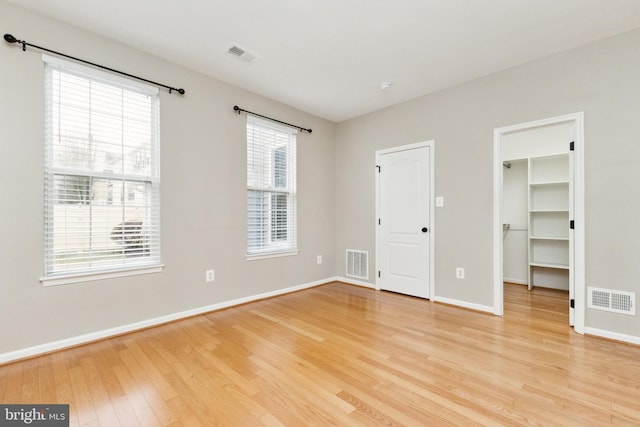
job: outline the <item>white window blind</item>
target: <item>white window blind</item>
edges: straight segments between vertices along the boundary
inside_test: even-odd
[[[159,170],[159,98],[157,88],[152,87],[55,58],[44,56],[45,70],[45,277],[126,270],[160,265]]]
[[[297,131],[292,128],[277,125],[249,115],[247,119],[247,193],[248,227],[247,255],[258,255],[293,251],[297,250],[296,213],[296,143]]]

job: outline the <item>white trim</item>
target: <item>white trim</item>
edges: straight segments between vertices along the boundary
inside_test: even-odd
[[[510,132],[564,122],[574,122],[575,126],[574,177],[574,218],[575,222],[574,237],[574,256],[575,318],[574,331],[583,334],[585,329],[586,292],[585,283],[585,228],[584,177],[584,112],[570,114],[513,125],[494,129],[494,149],[493,184],[494,191],[493,208],[493,244],[494,314],[503,315],[503,245],[502,212],[502,171],[503,167],[502,154],[502,135]]]
[[[423,147],[430,146],[434,144],[434,140],[425,141],[414,143],[378,150],[376,152],[376,156],[381,155],[393,153],[401,151],[405,151]]]
[[[623,334],[606,330],[599,329],[590,327],[584,327],[584,334],[613,340],[618,341],[624,342],[636,345],[640,345],[640,336],[636,336]]]
[[[262,254],[250,255],[246,255],[246,257],[247,261],[251,261],[265,259],[282,257],[293,256],[298,254],[300,250],[290,250],[292,251],[279,252],[275,252]]]
[[[578,113],[574,113],[542,119],[502,127],[495,129],[501,133],[509,133],[525,129],[532,128],[573,121],[583,117],[584,113],[579,111]],[[556,153],[559,154],[564,154],[562,153]],[[553,153],[549,155],[554,155]]]
[[[250,122],[256,123],[260,126],[267,127],[286,133],[292,133],[296,135],[300,134],[300,129],[292,125],[288,125],[272,121],[274,120],[264,119],[259,117],[250,112],[244,111],[247,117],[247,121],[252,121]]]
[[[502,208],[503,181],[502,160],[502,149],[501,134],[505,132],[498,129],[494,129],[494,155],[493,178],[494,195],[493,204],[493,269],[494,286],[493,293],[494,294],[493,309],[494,314],[502,316],[504,314],[503,299],[503,240],[504,236]],[[499,223],[500,231],[500,235],[496,232],[498,225]],[[500,170],[495,164],[500,161]]]
[[[120,335],[182,319],[247,303],[277,296],[326,284],[335,281],[335,277],[329,278],[287,288],[214,304],[157,317],[133,323],[60,340],[0,354],[0,365],[11,362],[44,354],[67,348],[85,344],[103,339]]]
[[[450,305],[460,307],[493,314],[497,314],[494,311],[494,307],[477,304],[464,301],[447,298],[441,297],[434,297],[433,301]]]
[[[97,77],[108,82],[116,84],[138,92],[156,96],[161,92],[158,87],[150,83],[146,83],[131,77],[121,76],[111,72],[103,71],[95,67],[84,65],[80,63],[57,57],[51,56],[47,54],[42,54],[42,62],[52,64],[65,70],[76,74],[80,73],[86,76]]]
[[[527,280],[515,279],[503,277],[503,282],[506,282],[521,285],[528,285],[528,284]]]
[[[335,278],[336,279],[334,280],[348,284],[374,289],[375,291],[376,287],[375,284],[358,280],[353,279],[340,276],[339,276]]]
[[[434,298],[435,294],[435,241],[436,237],[435,216],[435,139],[426,141],[404,145],[376,151],[376,164],[379,165],[381,155],[420,148],[429,147],[429,173],[430,177],[429,200],[429,204],[430,220],[428,225],[430,237],[429,254],[429,290],[428,299]],[[376,224],[375,239],[375,255],[376,259],[375,268],[375,283],[374,288],[380,290],[378,282],[377,271],[380,271],[379,264],[380,243],[379,228]],[[377,224],[380,214],[379,199],[380,183],[379,172],[375,180],[375,214],[374,223]]]
[[[164,269],[164,264],[145,267],[137,267],[119,270],[117,271],[95,272],[51,276],[47,277],[42,277],[39,279],[43,286],[53,286],[69,284],[92,281],[106,279],[138,275],[156,273],[160,272]]]
[[[585,195],[585,155],[584,112],[575,113],[575,143],[576,147],[574,151],[574,218],[575,222],[574,235],[574,292],[575,312],[574,327],[575,331],[581,334],[585,334],[586,294],[586,242],[585,238],[586,234]]]
[[[435,141],[431,140],[426,143],[430,148],[430,195],[429,205],[430,213],[430,222],[429,226],[430,240],[429,254],[430,272],[430,281],[429,298],[431,299],[435,297],[435,245],[436,233],[437,231],[435,225],[435,183]]]

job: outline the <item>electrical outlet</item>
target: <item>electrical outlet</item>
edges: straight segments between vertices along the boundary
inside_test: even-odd
[[[465,272],[464,268],[460,267],[457,267],[456,270],[456,278],[460,279],[464,279],[465,277]]]
[[[210,282],[214,281],[215,277],[215,274],[213,269],[209,270],[206,270],[206,282]]]
[[[322,255],[318,255],[317,258],[317,264],[322,264],[323,262],[323,260]]]

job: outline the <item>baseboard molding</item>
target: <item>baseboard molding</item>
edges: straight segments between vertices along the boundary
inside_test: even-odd
[[[345,283],[363,287],[374,289],[376,289],[376,288],[375,284],[373,284],[366,282],[340,276],[339,276],[334,279],[336,280]]]
[[[503,277],[503,282],[513,283],[515,284],[524,285],[528,285],[528,282],[525,280],[515,279]]]
[[[628,343],[636,345],[640,345],[640,336],[627,335],[605,330],[589,327],[585,327],[584,330],[585,335],[590,335],[622,342]]]
[[[45,354],[64,349],[77,346],[120,335],[190,317],[209,312],[277,296],[310,288],[318,286],[338,280],[336,277],[329,278],[304,284],[251,296],[205,306],[162,316],[133,323],[60,340],[0,354],[0,365]]]
[[[461,307],[473,310],[495,314],[494,307],[477,304],[464,301],[447,298],[434,296],[432,299],[433,301],[455,306]]]

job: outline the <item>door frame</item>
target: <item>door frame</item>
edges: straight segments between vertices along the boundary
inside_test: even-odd
[[[575,129],[575,148],[573,156],[574,192],[574,213],[572,218],[575,222],[574,235],[574,306],[575,317],[574,331],[584,335],[586,302],[585,267],[585,241],[584,164],[584,112],[578,112],[494,129],[494,154],[493,177],[494,185],[493,246],[494,306],[494,314],[502,316],[504,312],[503,279],[503,214],[502,209],[503,181],[502,140],[504,134],[516,131],[565,122],[573,122]]]
[[[433,300],[435,293],[435,273],[434,269],[435,263],[435,192],[435,140],[426,141],[388,148],[376,151],[375,162],[376,160],[375,187],[375,216],[374,221],[376,229],[375,234],[375,269],[375,289],[380,290],[379,278],[377,272],[380,271],[379,259],[380,249],[380,229],[378,225],[378,218],[380,218],[380,176],[377,167],[380,163],[380,156],[391,153],[416,149],[425,147],[429,148],[429,178],[430,182],[429,189],[429,232],[429,287],[427,299]]]

